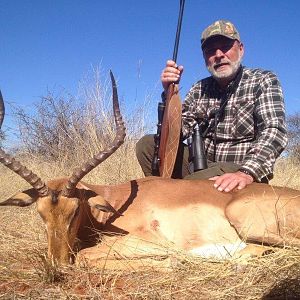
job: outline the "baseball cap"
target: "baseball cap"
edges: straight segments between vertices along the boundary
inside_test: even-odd
[[[231,39],[240,41],[240,36],[234,25],[229,21],[225,20],[220,20],[216,21],[207,27],[202,33],[201,38],[201,46],[203,50],[203,48],[207,40],[212,37],[215,36],[219,35],[224,36]]]

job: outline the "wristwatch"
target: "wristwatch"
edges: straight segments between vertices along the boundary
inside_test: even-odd
[[[249,175],[254,179],[252,180],[256,181],[256,179],[254,175],[249,171],[247,169],[241,168],[240,167],[239,171],[247,175]]]

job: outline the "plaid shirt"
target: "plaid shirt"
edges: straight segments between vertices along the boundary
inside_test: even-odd
[[[287,143],[287,138],[284,103],[282,91],[280,84],[275,74],[269,71],[263,71],[259,69],[251,69],[243,67],[241,78],[235,90],[229,94],[228,102],[227,102],[224,113],[217,126],[216,133],[216,161],[223,162],[233,162],[239,164],[244,169],[250,172],[259,181],[264,177],[273,173],[273,167],[276,159],[284,149]],[[191,134],[197,118],[207,118],[209,123],[212,124],[216,110],[219,108],[224,96],[232,86],[233,82],[229,86],[225,92],[220,89],[216,82],[211,76],[197,82],[191,89],[187,95],[183,107],[183,114],[182,118],[183,126],[182,131],[185,138]],[[214,128],[206,134],[205,141],[206,152],[208,160],[213,161],[214,155]]]

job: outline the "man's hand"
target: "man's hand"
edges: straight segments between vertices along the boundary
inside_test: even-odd
[[[220,191],[229,192],[235,188],[239,189],[239,190],[244,188],[248,185],[252,183],[254,181],[252,177],[253,176],[251,176],[239,171],[238,171],[234,173],[227,173],[220,176],[216,176],[211,178],[209,178],[209,180],[213,180],[215,181],[214,186],[216,188]]]
[[[178,66],[174,61],[170,60],[168,60],[166,64],[166,66],[163,70],[161,74],[161,79],[162,85],[165,91],[166,91],[171,83],[174,83],[179,82],[181,75],[183,71],[183,66]]]

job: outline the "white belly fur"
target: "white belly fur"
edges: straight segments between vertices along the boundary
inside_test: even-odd
[[[172,243],[176,246],[193,254],[208,257],[220,257],[224,258],[229,256],[235,251],[243,249],[245,245],[240,239],[235,230],[230,224],[226,218],[223,209],[209,204],[191,205],[174,209],[153,209],[151,213],[151,220],[157,220],[159,224],[158,228],[156,230],[156,234]],[[153,232],[153,229],[149,228],[152,232]]]

